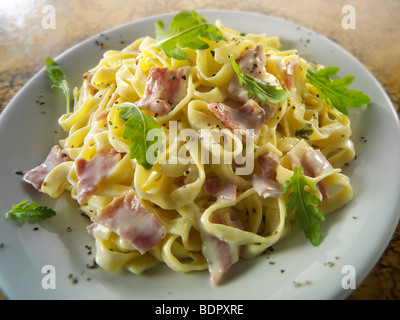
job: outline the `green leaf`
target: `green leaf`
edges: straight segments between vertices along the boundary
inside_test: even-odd
[[[271,103],[276,104],[285,100],[292,96],[293,94],[292,92],[288,92],[283,89],[277,89],[276,86],[271,85],[267,84],[252,76],[248,74],[243,72],[237,64],[233,56],[230,57],[233,68],[237,76],[238,76],[239,84],[242,87],[244,84],[248,94],[248,98],[251,99],[256,95],[263,106],[267,100]]]
[[[291,190],[288,199],[286,211],[289,216],[295,208],[294,219],[298,229],[304,232],[306,236],[314,246],[318,246],[320,242],[320,237],[321,233],[319,225],[319,221],[324,221],[325,219],[323,215],[318,210],[317,205],[321,204],[321,200],[306,188],[316,191],[317,187],[313,182],[305,177],[302,173],[303,167],[293,167],[294,172],[293,176],[284,183],[282,190],[283,194]]]
[[[355,77],[351,75],[345,77],[341,79],[329,79],[336,75],[339,70],[337,67],[327,67],[314,72],[308,68],[306,77],[315,87],[324,101],[344,114],[348,115],[347,107],[353,108],[357,108],[369,103],[371,99],[366,95],[363,92],[347,88],[353,81]]]
[[[11,210],[4,214],[6,219],[11,219],[17,223],[22,224],[26,222],[33,223],[37,222],[40,220],[48,218],[56,215],[55,211],[49,208],[41,206],[37,203],[29,203],[29,199],[16,205],[13,205]]]
[[[156,47],[164,51],[167,56],[179,60],[188,60],[189,56],[182,48],[189,48],[194,50],[201,49],[206,49],[210,46],[200,38],[216,41],[223,39],[223,33],[215,26],[206,21],[204,18],[193,10],[194,11],[183,11],[179,13],[174,17],[168,30],[164,31],[164,24],[160,19],[155,23],[156,35]]]
[[[122,137],[125,139],[129,139],[130,157],[137,160],[138,164],[142,165],[146,169],[151,169],[152,166],[157,157],[157,151],[162,148],[163,133],[158,123],[154,119],[154,118],[142,112],[137,106],[132,103],[127,102],[113,107],[109,109],[121,109],[118,117],[126,121]]]
[[[299,136],[304,139],[306,140],[310,140],[309,139],[308,135],[309,136],[313,134],[313,129],[311,129],[312,127],[311,123],[307,123],[306,125],[301,128],[297,129],[295,133],[295,136]]]
[[[69,114],[70,112],[70,107],[71,95],[68,83],[66,79],[66,77],[60,65],[57,63],[52,59],[48,57],[45,61],[46,68],[47,74],[52,83],[53,83],[52,88],[56,87],[62,90],[65,96],[66,100],[66,113]]]

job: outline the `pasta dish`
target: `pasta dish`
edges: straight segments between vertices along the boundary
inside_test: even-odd
[[[322,221],[325,215],[348,203],[354,197],[349,178],[340,169],[355,158],[349,117],[327,102],[315,84],[309,78],[307,70],[313,70],[314,74],[325,67],[308,61],[294,49],[282,50],[279,37],[263,34],[243,34],[217,21],[214,26],[222,36],[216,40],[199,35],[206,46],[196,49],[180,46],[180,50],[187,55],[186,59],[171,58],[160,46],[155,38],[148,36],[138,39],[120,51],[112,50],[106,51],[98,64],[83,75],[82,86],[73,90],[74,108],[59,118],[59,123],[66,133],[66,137],[53,147],[43,163],[25,174],[24,180],[51,197],[57,198],[67,191],[90,219],[88,231],[96,241],[96,264],[107,270],[126,269],[137,275],[160,264],[165,264],[175,272],[209,270],[212,285],[220,285],[231,266],[241,258],[250,259],[257,257],[288,234],[292,224],[302,228],[314,246],[319,244],[320,233],[309,235],[296,217],[296,205],[289,192],[295,177],[306,180],[302,192],[314,199],[308,206],[317,212],[313,219]],[[281,97],[276,100],[257,94],[260,83]]]

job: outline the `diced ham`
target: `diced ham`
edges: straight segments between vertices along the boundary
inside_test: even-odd
[[[318,176],[327,171],[328,170],[332,169],[332,166],[326,158],[319,149],[310,149],[305,153],[304,157],[301,162],[302,162],[303,169],[304,168],[314,176]]]
[[[63,153],[60,147],[56,145],[57,146],[53,146],[53,147],[43,163],[26,173],[23,178],[24,181],[30,184],[38,190],[40,190],[45,179],[51,170],[61,163],[65,162],[70,160],[67,155]]]
[[[207,178],[205,182],[203,187],[206,193],[207,193],[220,199],[224,201],[235,202],[236,200],[236,193],[237,187],[236,183],[230,181],[224,180],[222,180],[216,177],[212,177],[214,178]]]
[[[98,114],[97,115],[95,119],[97,121],[101,120],[107,117],[107,116],[109,112],[109,108],[113,107],[115,103],[120,97],[120,95],[116,92],[115,92],[111,95],[110,99],[107,104],[105,109]]]
[[[276,107],[273,106],[268,104],[268,102],[266,102],[262,107],[265,113],[265,120],[263,121],[267,122],[273,118],[275,114],[276,110]]]
[[[316,184],[316,185],[322,196],[323,200],[328,198],[328,194],[326,189],[325,186],[322,181],[321,181]]]
[[[83,78],[86,83],[91,83],[91,79],[92,79],[94,74],[91,72],[87,72],[83,74]]]
[[[253,175],[253,186],[257,193],[261,196],[265,198],[270,197],[277,198],[282,195],[282,186],[276,181],[271,178],[271,175],[276,171],[276,167],[279,163],[279,158],[272,151],[257,157],[257,161],[260,167],[261,172]]]
[[[253,177],[253,186],[256,191],[258,195],[265,198],[270,197],[274,198],[278,198],[282,196],[282,186],[276,181],[270,178],[269,178],[262,174],[254,174]]]
[[[248,74],[264,82],[268,76],[266,70],[266,57],[262,45],[258,45],[255,49],[249,49],[239,58],[238,65],[243,72]],[[233,100],[242,104],[245,104],[249,99],[247,90],[245,86],[240,86],[237,75],[235,74],[228,88],[228,94],[229,98]],[[276,111],[276,108],[266,102],[264,105],[260,106],[265,112],[264,117],[264,121],[267,122],[272,118]],[[259,104],[259,101],[255,101],[255,103]]]
[[[75,163],[78,180],[77,187],[77,199],[80,204],[84,204],[87,200],[89,196],[95,193],[100,183],[102,183],[107,177],[110,172],[118,162],[121,158],[121,154],[114,151],[108,150],[102,150],[89,161],[84,160],[86,159],[80,158],[76,159]]]
[[[292,152],[289,151],[287,154],[288,157],[292,166],[292,168],[297,167],[303,166],[301,164],[300,158]]]
[[[90,224],[88,227],[87,225],[87,230],[90,235],[93,236],[94,236],[95,231],[96,229],[99,225],[97,223],[94,223]]]
[[[238,109],[232,108],[222,103],[212,103],[208,104],[208,109],[212,112],[221,120],[222,124],[226,126],[231,129],[253,129],[256,134],[258,133],[264,123],[265,115],[264,111],[255,101],[250,99],[243,106]]]
[[[99,90],[92,85],[91,82],[92,77],[93,79],[94,73],[90,72],[86,72],[85,74],[84,72],[83,79],[84,79],[83,83],[86,89],[87,90],[93,95],[95,95]]]
[[[239,58],[238,65],[243,72],[248,74],[262,81],[266,78],[266,57],[264,53],[262,45],[258,45],[255,49],[249,49]],[[238,77],[235,74],[229,86],[228,90],[229,98],[238,102],[242,103],[246,103],[248,99],[248,94],[246,88],[239,85]]]
[[[104,209],[100,210],[96,216],[92,217],[93,224],[98,224],[103,226],[118,234],[121,238],[129,243],[142,254],[154,247],[158,242],[164,238],[166,234],[166,230],[159,220],[133,191],[125,194],[115,199],[108,205]],[[89,233],[92,232],[94,227],[88,226]]]
[[[314,177],[318,176],[322,174],[328,170],[332,169],[332,165],[330,163],[318,148],[317,150],[311,149],[306,152],[302,161],[302,165],[304,169],[308,172],[310,176]],[[326,189],[322,181],[317,183],[317,186],[322,196],[325,200],[328,196]]]
[[[241,250],[241,246],[231,244],[221,240],[214,236],[209,234],[203,234],[203,248],[202,252],[208,263],[208,268],[210,275],[210,279],[213,285],[218,285],[221,281],[223,277],[231,267],[234,264],[239,260],[239,255]],[[217,214],[213,214],[211,218],[211,223],[223,224],[243,230],[244,228],[242,223],[239,219],[233,218],[230,214],[226,214],[222,217]]]
[[[292,167],[297,167],[301,166],[303,169],[303,174],[312,177],[316,177],[320,175],[333,168],[329,162],[319,149],[313,149],[309,148],[301,159],[289,151],[287,154],[292,165]],[[322,181],[321,181],[316,184],[323,198],[325,200],[328,196],[326,189]]]
[[[314,177],[318,176],[322,174],[328,170],[332,169],[332,166],[326,158],[319,149],[314,149],[310,147],[307,150],[301,158],[300,158],[292,152],[288,152],[287,155],[291,163],[292,167],[303,167],[303,174],[308,175],[306,176]]]
[[[299,62],[298,57],[295,57],[290,60],[286,62],[286,64],[283,70],[283,74],[284,80],[285,85],[288,90],[291,91],[293,90],[294,78],[294,72],[297,68],[299,66]]]
[[[182,67],[177,70],[168,70],[168,68],[152,67],[149,72],[146,83],[144,95],[140,100],[135,103],[138,107],[148,110],[157,115],[166,115],[185,97],[187,88],[187,80],[191,71],[191,67]]]
[[[276,167],[279,163],[279,159],[277,155],[273,152],[269,152],[264,154],[257,157],[257,161],[260,167],[261,171],[264,176],[269,177],[276,169]]]
[[[238,262],[240,248],[237,246],[233,246],[226,242],[220,240],[216,237],[210,236],[204,242],[204,246],[209,253],[206,257],[208,264],[208,268],[210,276],[211,281],[214,286],[218,285],[221,281],[223,277],[234,263]]]

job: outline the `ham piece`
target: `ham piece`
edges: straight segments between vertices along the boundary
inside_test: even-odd
[[[260,102],[256,96],[249,99],[248,93],[245,85],[240,86],[238,77],[235,73],[228,87],[228,98],[243,106],[237,108],[233,108],[222,103],[210,103],[208,107],[221,121],[223,124],[232,129],[254,129],[256,135],[264,123],[269,121],[274,115],[276,111],[276,107],[267,102],[260,106]],[[263,82],[267,82],[268,76],[266,69],[266,58],[262,45],[258,45],[255,49],[249,49],[238,59],[238,65],[243,72],[250,75]]]
[[[333,168],[329,161],[326,158],[319,149],[311,149],[311,148],[306,151],[304,155],[301,159],[297,156],[292,153],[293,152],[288,152],[287,154],[292,165],[292,167],[297,167],[301,166],[303,169],[303,174],[310,177],[316,177],[320,175]],[[328,195],[324,185],[322,181],[317,183],[317,186],[324,200],[329,196]]]
[[[267,63],[265,53],[262,45],[258,45],[255,49],[249,49],[239,58],[238,65],[243,72],[250,75],[259,80],[265,82],[267,77],[266,64]],[[228,94],[229,98],[233,100],[242,104],[245,104],[249,99],[247,90],[245,86],[240,86],[237,75],[235,74],[228,88]],[[261,106],[265,113],[264,117],[264,121],[267,122],[272,118],[275,113],[276,109],[273,105],[269,105],[267,101],[265,104]]]
[[[303,174],[308,175],[306,176],[314,177],[318,176],[322,174],[326,171],[332,169],[332,166],[326,158],[319,149],[313,149],[310,147],[304,154],[301,159],[296,155],[292,152],[288,152],[287,155],[291,163],[292,167],[303,167]]]
[[[278,157],[272,152],[268,152],[268,153],[258,156],[257,159],[261,172],[253,175],[253,186],[257,193],[261,196],[265,198],[272,197],[276,198],[282,196],[282,188],[280,184],[276,181],[271,178],[271,175],[276,171],[276,167],[279,163]]]
[[[76,159],[75,163],[78,180],[77,187],[77,199],[80,205],[84,204],[87,200],[89,196],[95,193],[100,183],[101,183],[106,179],[108,175],[121,158],[121,154],[115,151],[107,150],[103,150],[96,155],[89,161],[84,160],[86,159],[80,158]]]
[[[238,66],[243,72],[263,81],[267,76],[265,67],[266,65],[266,57],[263,51],[263,45],[259,45],[254,49],[250,49],[245,52],[240,58],[238,62]],[[229,86],[228,90],[229,98],[235,101],[242,103],[246,103],[248,99],[248,93],[244,85],[242,88],[239,84],[237,75],[235,74]]]
[[[257,157],[257,163],[258,163],[262,173],[264,176],[269,177],[276,169],[276,167],[279,163],[279,159],[277,155],[272,152],[268,152]]]
[[[94,73],[90,72],[85,72],[83,76],[83,83],[87,91],[88,91],[93,95],[95,95],[99,90],[92,85],[91,82],[92,79],[94,75]]]
[[[332,166],[326,158],[319,149],[310,149],[305,153],[304,158],[303,157],[301,164],[302,162],[303,167],[309,174],[310,175],[315,177],[320,175],[326,171],[332,169]]]
[[[236,193],[237,187],[236,183],[230,181],[224,180],[222,180],[216,177],[212,178],[207,178],[205,182],[203,187],[206,193],[207,193],[220,199],[224,201],[235,202],[236,200]]]
[[[305,173],[306,174],[312,177],[318,176],[333,168],[329,161],[326,158],[319,149],[309,149],[305,154],[304,158],[302,159],[302,163]],[[321,181],[316,184],[321,194],[323,199],[328,198],[328,194],[324,185],[322,181]]]
[[[95,118],[96,121],[99,121],[103,119],[107,118],[109,112],[109,108],[113,107],[116,102],[120,97],[120,95],[116,92],[115,92],[111,95],[110,99],[107,104],[105,109],[99,113],[97,115]]]
[[[135,103],[139,107],[148,110],[157,115],[166,115],[185,97],[187,88],[187,79],[191,71],[191,67],[182,67],[177,70],[168,70],[168,68],[152,67],[149,72],[146,82],[145,91],[143,97]]]
[[[261,174],[255,174],[253,177],[253,186],[257,193],[261,196],[265,198],[270,197],[274,198],[278,198],[282,196],[282,186],[276,181],[270,178],[268,178]]]
[[[132,191],[125,194],[115,199],[108,205],[104,209],[100,210],[96,216],[92,217],[93,224],[88,227],[90,233],[97,225],[101,225],[109,229],[117,234],[124,240],[128,242],[143,255],[146,252],[156,245],[161,240],[165,237],[166,233],[165,227],[161,223],[157,217],[150,210],[147,206],[145,206],[138,196]]]
[[[283,70],[283,74],[284,80],[285,85],[289,91],[292,91],[293,90],[294,80],[294,72],[297,68],[299,65],[299,61],[298,57],[295,57],[290,60],[286,62],[285,67]]]
[[[232,108],[222,103],[212,103],[208,104],[208,109],[212,112],[221,120],[222,124],[226,126],[231,129],[241,129],[245,130],[249,129],[253,129],[255,134],[257,134],[261,128],[264,123],[265,117],[265,112],[255,101],[250,99],[243,106],[238,109]]]
[[[31,185],[38,190],[40,190],[45,179],[51,170],[61,163],[65,162],[70,160],[67,155],[63,153],[60,147],[56,145],[57,146],[53,146],[53,147],[43,163],[33,169],[29,171],[24,175],[23,180]]]
[[[231,244],[221,240],[214,236],[207,233],[203,234],[203,247],[202,252],[208,263],[208,268],[210,275],[210,279],[213,285],[218,285],[221,281],[223,277],[231,267],[234,264],[238,261],[241,249],[241,246]],[[244,228],[242,223],[239,219],[232,217],[229,213],[222,216],[214,213],[211,218],[211,223],[223,224],[243,230]]]

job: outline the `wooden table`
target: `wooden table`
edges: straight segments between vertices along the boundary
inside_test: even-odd
[[[109,0],[72,0],[68,1],[58,0],[42,0],[38,1],[20,0],[12,1],[0,0],[0,111],[4,109],[10,100],[24,84],[30,78],[42,67],[44,59],[48,56],[55,57],[67,49],[85,39],[113,27],[148,16],[188,9],[221,9],[240,10],[265,14],[284,19],[307,27],[335,41],[359,59],[375,76],[382,84],[392,100],[398,113],[400,105],[400,24],[398,18],[400,11],[400,0],[331,1],[327,0],[285,0],[277,1],[255,0],[250,1],[186,0],[165,1],[149,0],[143,1]],[[400,228],[398,227],[385,253],[365,281],[349,298],[353,300],[366,299],[400,299]],[[342,21],[348,12],[342,13],[342,8],[350,3],[355,10],[355,29],[342,28]],[[44,19],[51,9],[56,10],[55,30],[49,20]]]

